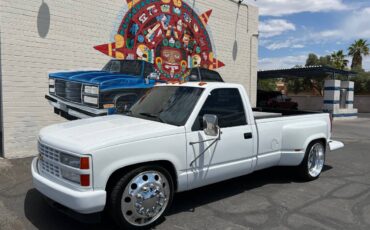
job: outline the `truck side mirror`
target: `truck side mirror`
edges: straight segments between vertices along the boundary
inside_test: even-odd
[[[199,79],[197,75],[193,74],[192,74],[188,76],[188,81],[190,82],[199,81]]]
[[[158,80],[159,78],[159,74],[155,72],[150,73],[147,77],[147,79],[152,80]]]
[[[219,129],[218,122],[218,117],[215,115],[209,114],[205,114],[203,117],[203,129],[206,135],[213,136],[218,136],[220,131]]]

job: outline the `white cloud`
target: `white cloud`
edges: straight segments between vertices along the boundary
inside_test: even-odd
[[[370,12],[370,7],[357,11],[353,11],[349,16],[345,17],[341,23],[340,22],[339,28],[335,29],[326,30],[316,33],[312,33],[312,38],[323,40],[329,40],[336,39],[344,41],[352,40],[360,38],[370,39],[370,28],[369,24]]]
[[[259,26],[259,30],[261,35],[261,37],[271,37],[279,35],[287,31],[294,31],[296,28],[294,24],[287,21],[288,20],[280,19],[270,19],[272,20],[268,20],[260,22]]]
[[[325,44],[329,43],[333,44],[340,45],[346,44],[360,38],[367,39],[370,43],[370,28],[369,24],[370,12],[370,7],[355,11],[351,11],[351,13],[338,22],[338,26],[326,30],[320,31],[311,31],[306,29],[300,32],[299,37],[294,37],[274,39],[261,39],[260,45],[270,50],[277,50],[285,48],[301,48],[309,46],[315,44]],[[342,48],[346,51],[346,46]]]
[[[288,38],[290,39],[281,40],[277,41],[273,40],[261,40],[261,41],[260,45],[270,50],[277,50],[285,48],[289,48],[298,49],[306,47],[304,46],[306,45],[302,44],[302,41],[298,39]]]
[[[264,16],[279,16],[292,14],[304,12],[323,12],[345,10],[349,8],[340,0],[259,0],[255,1],[251,0],[248,0],[245,2],[256,5],[260,8],[260,14]]]
[[[264,58],[260,59],[258,65],[258,69],[263,70],[276,69],[287,68],[291,68],[295,66],[296,65],[304,65],[307,57],[307,55],[300,55],[296,56],[288,56],[282,57]]]

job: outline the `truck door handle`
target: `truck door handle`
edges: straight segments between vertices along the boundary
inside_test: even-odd
[[[252,137],[252,133],[244,133],[244,139],[251,139]]]

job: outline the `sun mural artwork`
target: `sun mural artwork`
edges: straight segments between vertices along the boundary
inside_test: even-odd
[[[202,67],[210,69],[216,69],[225,65],[215,58],[210,38],[206,28],[207,24],[212,12],[211,9],[200,15],[199,15],[186,3],[182,0],[127,0],[127,4],[128,10],[124,16],[112,43],[95,46],[95,49],[111,57],[118,59],[138,59],[153,63],[162,80],[170,80],[183,81],[192,67]]]

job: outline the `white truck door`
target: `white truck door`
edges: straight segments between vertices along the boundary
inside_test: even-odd
[[[243,101],[237,88],[221,88],[212,90],[202,107],[192,127],[192,131],[187,133],[187,156],[189,189],[194,188],[246,174],[252,171],[252,164],[255,159],[256,155],[254,151],[254,139],[256,134],[253,132],[252,125],[247,123],[246,111],[243,105]],[[203,130],[203,114],[210,114],[217,115],[219,124],[221,131],[221,139],[219,140],[207,150],[205,149],[213,142],[214,136],[207,136]]]

